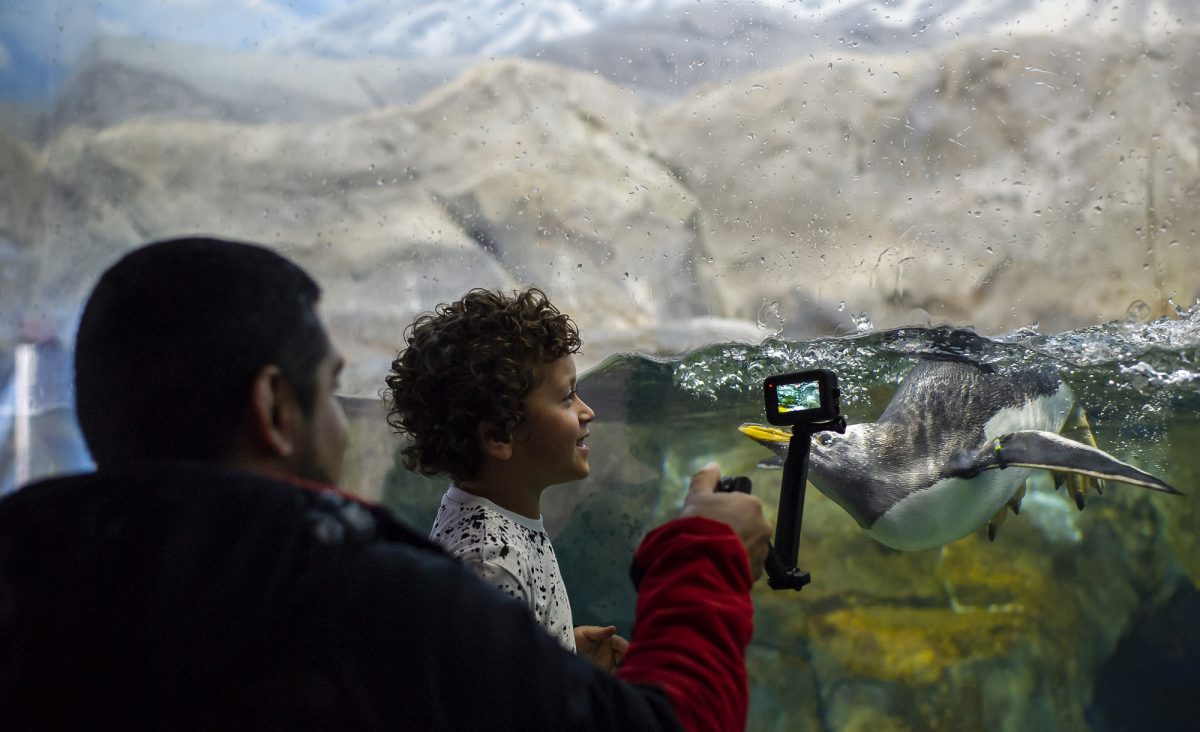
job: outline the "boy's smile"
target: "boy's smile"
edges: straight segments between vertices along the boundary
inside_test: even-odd
[[[585,442],[589,434],[588,425],[594,418],[594,413],[576,394],[576,367],[572,355],[567,355],[541,368],[541,379],[525,399],[525,418],[513,431],[513,456],[523,463],[531,482],[542,487],[586,478],[591,470],[588,461],[589,449]]]

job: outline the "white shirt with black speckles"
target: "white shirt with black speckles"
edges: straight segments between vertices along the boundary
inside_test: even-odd
[[[451,485],[442,499],[429,538],[464,562],[486,581],[529,606],[537,621],[568,650],[575,652],[574,632],[571,608],[553,548],[541,518],[534,519],[503,509],[492,502]]]

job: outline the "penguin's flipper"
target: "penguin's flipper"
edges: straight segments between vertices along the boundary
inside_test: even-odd
[[[1054,433],[1041,431],[1018,431],[997,437],[976,453],[965,452],[952,459],[949,466],[950,476],[968,478],[973,477],[984,470],[1005,468],[1010,466],[1036,468],[1062,473],[1072,473],[1097,479],[1136,485],[1171,494],[1182,493],[1156,477],[1124,462],[1096,448],[1073,441]]]

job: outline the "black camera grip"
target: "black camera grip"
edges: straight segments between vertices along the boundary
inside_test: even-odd
[[[770,586],[775,587],[786,580],[785,579],[789,574],[787,563],[782,559],[772,543],[768,542],[768,552],[765,562],[765,569]],[[738,492],[748,494],[752,494],[752,482],[747,476],[728,476],[720,480],[716,492]]]
[[[738,492],[748,494],[752,493],[752,482],[747,476],[728,476],[721,479],[715,492]]]

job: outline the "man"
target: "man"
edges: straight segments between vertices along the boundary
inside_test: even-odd
[[[295,264],[258,246],[212,239],[181,239],[152,244],[128,254],[101,277],[83,312],[76,344],[76,397],[79,422],[99,469],[93,474],[53,479],[23,488],[0,503],[0,715],[6,730],[74,727],[514,729],[732,729],[744,726],[747,701],[744,654],[751,630],[750,584],[761,571],[769,531],[756,498],[715,492],[716,468],[697,473],[682,517],[650,533],[634,557],[640,586],[634,638],[616,678],[562,649],[533,621],[525,607],[501,595],[385,512],[334,491],[346,442],[346,422],[335,396],[341,362],[315,310],[320,288]]]

